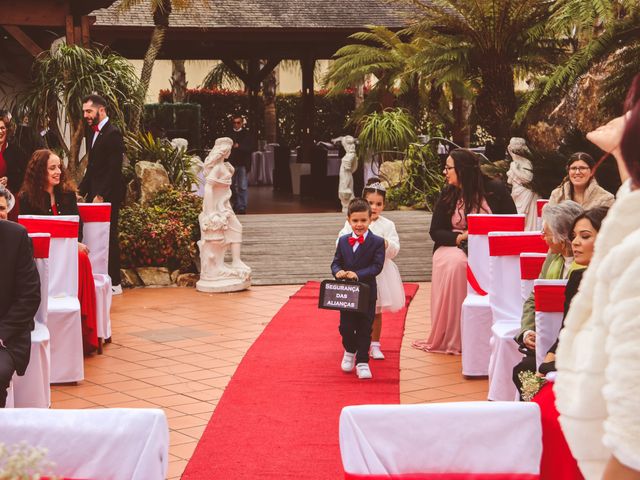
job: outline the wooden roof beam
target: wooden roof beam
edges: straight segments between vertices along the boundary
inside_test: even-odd
[[[34,57],[38,56],[39,54],[43,52],[43,49],[23,31],[20,27],[13,25],[2,25],[6,32],[8,33]]]

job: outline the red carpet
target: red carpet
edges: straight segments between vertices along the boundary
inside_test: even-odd
[[[383,316],[382,346],[387,359],[370,362],[374,380],[358,380],[355,373],[345,374],[339,369],[343,351],[338,330],[339,313],[317,309],[319,283],[311,282],[302,288],[282,307],[244,357],[220,401],[182,477],[187,480],[198,479],[280,479],[287,478],[329,480],[343,478],[338,439],[338,419],[343,406],[358,404],[399,403],[399,354],[407,309]],[[407,304],[415,295],[419,286],[406,283]]]

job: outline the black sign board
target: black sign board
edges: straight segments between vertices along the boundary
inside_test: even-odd
[[[367,313],[369,308],[369,303],[370,289],[368,285],[363,283],[351,281],[339,280],[325,280],[321,282],[318,308],[354,312]]]

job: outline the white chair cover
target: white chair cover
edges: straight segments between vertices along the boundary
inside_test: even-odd
[[[46,290],[41,293],[40,306],[35,317],[35,326],[31,334],[31,348],[29,364],[23,376],[14,375],[13,379],[14,389],[14,401],[15,407],[29,408],[48,408],[50,404],[50,335],[47,325],[47,313],[48,297]],[[42,288],[48,288],[48,261],[50,242],[50,234],[30,234],[33,246],[33,250]]]
[[[534,281],[534,291],[536,310],[535,318],[536,328],[536,366],[538,367],[543,361],[548,351],[557,339],[562,326],[564,308],[566,280],[547,280],[539,279]]]
[[[544,253],[549,248],[538,232],[490,232],[489,237],[489,245],[491,260],[490,300],[493,317],[493,325],[491,329],[491,355],[489,365],[489,400],[497,400],[509,401],[516,399],[517,391],[512,379],[512,371],[522,357],[513,338],[520,329],[523,302],[520,281],[520,254],[525,252]]]
[[[60,477],[71,478],[123,480],[163,480],[167,477],[169,434],[165,413],[159,409],[112,409],[65,410],[23,409],[0,412],[0,442],[10,445],[24,442],[33,447],[41,447],[47,449],[47,459],[54,464],[53,474]]]
[[[533,290],[534,282],[538,278],[547,255],[543,253],[521,253],[520,258],[521,286],[521,294],[523,302],[527,300]]]
[[[462,373],[466,376],[487,376],[490,353],[490,330],[492,322],[492,315],[488,297],[489,281],[490,277],[488,235],[489,231],[523,231],[525,224],[525,215],[504,215],[472,214],[468,217],[468,246],[467,289],[468,293],[462,306],[461,325],[462,357]]]
[[[537,226],[539,230],[542,230],[542,211],[543,207],[550,201],[547,199],[538,199],[537,202]]]
[[[106,339],[111,337],[111,327],[110,312],[112,301],[112,283],[108,273],[109,240],[111,207],[111,203],[79,203],[78,208],[83,224],[83,241],[88,247],[90,251],[89,256],[93,270],[96,295],[96,310],[97,332],[99,338]]]
[[[413,405],[366,405],[344,407],[340,417],[340,447],[345,476],[347,480],[418,479],[436,478],[442,480],[468,478],[530,480],[538,478],[542,447],[542,433],[539,407],[534,402],[460,402]]]
[[[51,367],[50,373],[51,383],[67,383],[80,381],[84,379],[82,331],[80,307],[78,296],[78,252],[77,239],[79,224],[79,216],[19,216],[19,223],[25,226],[29,233],[47,233],[51,234],[49,268],[49,287],[47,324],[50,335]]]

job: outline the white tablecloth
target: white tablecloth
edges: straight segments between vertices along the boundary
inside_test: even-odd
[[[167,422],[164,412],[158,409],[116,409],[58,410],[36,409],[0,409],[0,443],[12,445],[23,441],[34,447],[43,447],[47,449],[47,461],[54,462],[53,475],[72,478],[123,480],[164,480],[167,475],[169,435]]]
[[[251,169],[248,175],[248,181],[249,185],[273,185],[274,154],[274,150],[270,149],[265,151],[257,151],[252,153],[251,164]]]

